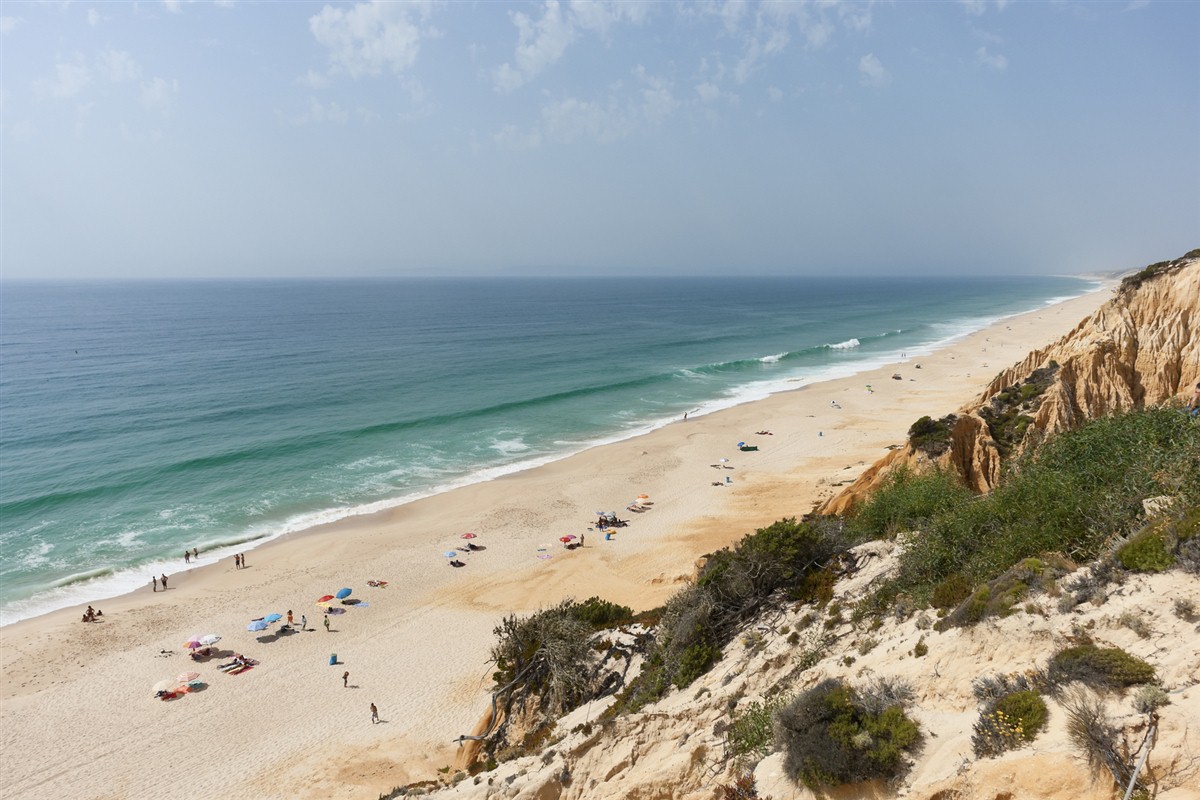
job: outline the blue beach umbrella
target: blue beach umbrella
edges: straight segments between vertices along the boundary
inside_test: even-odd
[[[353,591],[349,588],[342,588],[335,595],[337,599],[344,599],[349,596]]]
[[[271,623],[276,622],[282,619],[282,615],[277,613],[274,613],[267,615],[263,618],[267,623]]]
[[[460,554],[456,551],[447,551],[443,553],[444,557],[449,558],[455,558]]]
[[[247,627],[247,631],[262,631],[268,627],[268,623],[264,620],[253,620]]]

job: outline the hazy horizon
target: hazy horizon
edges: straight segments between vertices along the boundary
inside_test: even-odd
[[[1175,2],[1039,3],[975,0],[953,3],[726,2],[652,3],[242,2],[39,3],[8,0],[1,11],[0,276],[7,280],[689,276],[1064,275],[1123,271],[1184,254],[1200,241],[1200,4]]]

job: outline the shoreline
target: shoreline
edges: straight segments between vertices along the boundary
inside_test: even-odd
[[[597,448],[619,445],[646,436],[680,421],[675,416],[644,421],[633,428],[585,442],[576,449],[542,455],[507,464],[480,467],[456,479],[407,494],[355,506],[306,512],[266,525],[276,531],[257,536],[250,530],[228,534],[226,540],[205,550],[198,563],[179,565],[177,557],[133,567],[103,567],[72,574],[51,582],[44,594],[61,589],[70,593],[61,602],[50,599],[35,605],[48,607],[30,613],[24,608],[0,616],[0,629],[62,611],[81,610],[90,603],[109,603],[144,589],[144,575],[164,572],[174,580],[216,566],[239,551],[251,553],[279,542],[325,530],[360,517],[371,518],[405,506],[564,461]],[[710,398],[688,413],[693,420],[833,381],[845,380],[890,366],[902,366],[916,358],[925,358],[996,324],[1111,288],[1117,282],[1093,276],[1064,276],[1089,281],[1095,286],[1080,294],[1049,298],[1033,309],[994,317],[975,318],[978,327],[913,347],[898,362],[885,353],[856,363],[820,367],[818,377],[801,376],[763,381],[735,398]],[[117,585],[85,591],[92,583],[110,579]],[[32,603],[38,595],[9,602],[8,606]]]
[[[140,796],[150,774],[158,796],[187,797],[198,783],[212,791],[269,797],[372,797],[454,763],[454,737],[471,731],[486,708],[492,629],[505,614],[527,613],[565,598],[597,596],[642,610],[662,603],[692,575],[696,559],[784,516],[800,516],[869,466],[921,416],[948,413],[973,400],[997,372],[1062,336],[1109,297],[1109,287],[999,321],[929,354],[666,425],[638,437],[589,449],[538,467],[276,539],[247,552],[248,569],[234,571],[231,558],[176,576],[166,594],[140,590],[104,602],[104,623],[85,626],[74,607],[9,624],[0,633],[2,746],[8,790],[25,797]],[[243,676],[220,676],[211,662],[194,665],[180,645],[188,636],[211,632],[225,636],[220,646],[262,662]],[[262,642],[244,629],[249,618],[290,609],[307,614],[312,631]],[[194,667],[210,688],[168,704],[154,700],[148,687],[167,676]],[[313,600],[346,585],[368,606],[350,609],[325,632]],[[449,569],[440,554],[468,530],[487,550],[464,557],[466,569]],[[588,528],[595,509],[616,510],[631,523],[608,542]],[[182,749],[170,731],[195,725],[210,732]],[[624,512],[625,504],[643,492],[655,502],[646,513]],[[556,541],[566,534],[586,535],[585,547],[567,552]],[[366,704],[377,703],[386,725],[371,725]],[[355,689],[342,689],[340,671],[349,669]],[[760,447],[743,454],[733,446],[740,439]],[[388,580],[387,589],[368,589],[367,579]]]

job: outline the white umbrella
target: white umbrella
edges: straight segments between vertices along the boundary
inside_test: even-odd
[[[203,646],[212,646],[221,640],[221,636],[214,634],[207,634],[197,639]]]

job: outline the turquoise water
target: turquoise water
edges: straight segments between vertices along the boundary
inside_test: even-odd
[[[690,412],[700,414],[931,350],[995,320],[1092,287],[1073,278],[808,280],[794,279],[493,280],[306,282],[4,284],[0,320],[0,621],[7,623],[60,607],[126,592],[157,571],[178,571],[184,548],[199,547],[203,564],[279,535],[511,472],[653,429]]]

